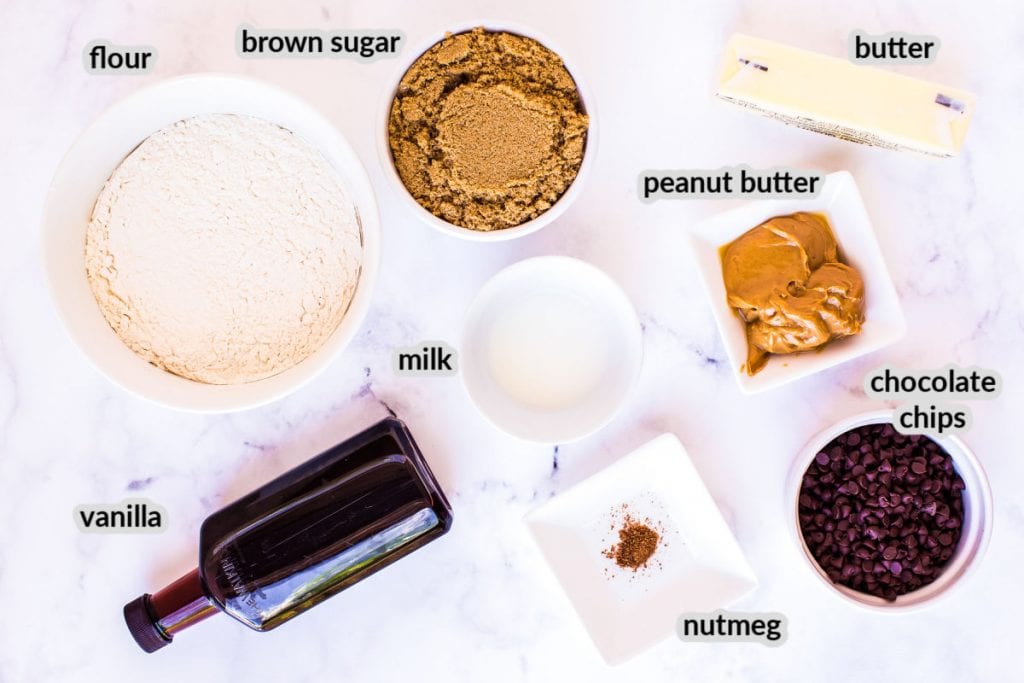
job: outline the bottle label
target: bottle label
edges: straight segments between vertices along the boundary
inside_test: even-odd
[[[167,519],[166,509],[150,500],[142,498],[123,499],[120,503],[106,504],[82,504],[75,507],[73,511],[75,522],[80,531],[87,533],[157,533],[166,529]]]

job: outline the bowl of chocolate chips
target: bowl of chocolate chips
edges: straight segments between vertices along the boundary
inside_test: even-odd
[[[861,606],[888,611],[919,608],[949,593],[950,589],[961,582],[982,555],[990,534],[992,507],[990,486],[978,459],[958,437],[900,433],[894,426],[892,411],[877,411],[848,418],[812,438],[794,463],[790,475],[788,515],[796,540],[817,576],[840,595]]]

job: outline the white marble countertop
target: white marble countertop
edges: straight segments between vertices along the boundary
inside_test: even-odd
[[[0,225],[0,538],[0,681],[352,681],[433,680],[500,681],[863,680],[1004,681],[1019,677],[1018,612],[1024,601],[1024,456],[1012,430],[1024,408],[1024,242],[1017,224],[1024,64],[1024,11],[1012,2],[862,2],[827,12],[819,2],[516,2],[441,0],[420,6],[387,2],[280,2],[42,3],[15,0],[4,4],[0,81],[5,218]],[[94,371],[59,327],[43,283],[37,238],[48,180],[71,142],[106,106],[148,83],[180,74],[209,70],[249,74],[286,87],[328,115],[357,148],[378,191],[385,239],[382,272],[370,314],[353,344],[325,373],[295,394],[260,409],[220,416],[177,413],[132,397]],[[435,233],[409,213],[383,179],[375,141],[382,85],[394,76],[398,60],[239,60],[233,32],[242,21],[270,28],[399,28],[413,45],[458,24],[504,19],[536,28],[571,56],[594,93],[601,131],[596,164],[578,200],[559,221],[534,235],[506,244],[473,244]],[[1006,384],[998,401],[974,403],[974,429],[965,436],[988,470],[994,490],[995,524],[990,547],[974,574],[945,601],[915,614],[883,615],[856,610],[811,577],[786,532],[782,486],[792,457],[810,435],[843,417],[877,407],[859,388],[864,373],[884,362],[926,368],[951,362],[995,368]],[[683,238],[688,225],[735,202],[699,201],[641,204],[636,197],[636,175],[644,168],[710,168],[741,163],[849,169],[859,184],[904,306],[910,330],[903,341],[883,351],[769,393],[745,398],[738,390]],[[194,566],[198,526],[209,512],[367,425],[390,407],[408,423],[455,507],[451,534],[276,631],[259,635],[222,616],[196,626],[158,655],[143,655],[125,631],[120,608]],[[604,665],[527,536],[520,518],[534,506],[665,430],[681,437],[762,583],[740,609],[784,612],[790,618],[790,641],[775,650],[752,644],[695,645],[669,639],[616,670]],[[605,269],[626,288],[643,321],[646,356],[640,383],[625,409],[599,434],[556,450],[507,438],[478,417],[458,379],[402,379],[390,371],[390,349],[428,339],[458,340],[463,312],[482,282],[503,266],[530,255],[577,255]],[[853,29],[936,34],[943,42],[935,64],[898,69],[975,91],[980,104],[962,155],[940,161],[849,144],[788,127],[714,102],[710,93],[722,45],[731,32],[742,31],[842,56],[847,34]],[[84,535],[72,523],[72,507],[138,494],[167,507],[171,527],[161,535]],[[157,67],[146,76],[89,76],[81,68],[81,47],[96,38],[158,47]]]

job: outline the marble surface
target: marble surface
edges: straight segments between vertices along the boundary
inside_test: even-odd
[[[819,2],[456,2],[277,2],[71,3],[6,0],[0,47],[0,112],[4,218],[0,225],[0,651],[0,681],[388,681],[392,680],[787,681],[867,680],[1004,681],[1019,677],[1018,612],[1024,598],[1024,458],[1014,430],[1023,409],[1024,255],[1018,215],[1024,12],[1014,2],[860,2],[827,12]],[[132,397],[95,372],[64,334],[50,306],[40,267],[39,222],[48,182],[68,145],[105,107],[150,82],[208,70],[247,74],[287,87],[330,117],[360,153],[377,190],[385,233],[383,267],[371,312],[352,346],[320,377],[289,397],[259,409],[228,415],[180,414]],[[394,76],[402,58],[366,64],[345,60],[240,60],[234,52],[233,31],[242,22],[271,28],[400,28],[415,45],[450,28],[483,19],[534,26],[575,62],[594,93],[600,128],[597,163],[578,200],[553,226],[509,244],[473,244],[438,234],[416,220],[385,181],[376,147],[383,84]],[[786,531],[783,488],[790,460],[811,434],[848,415],[877,407],[859,388],[864,373],[882,363],[933,368],[951,361],[996,368],[1006,383],[999,400],[974,404],[975,428],[965,437],[988,469],[996,504],[991,546],[974,574],[944,601],[918,614],[884,615],[857,610],[812,578]],[[901,343],[770,393],[745,398],[738,391],[683,238],[687,227],[735,201],[638,202],[636,176],[644,168],[708,168],[739,163],[849,169],[859,184],[907,314],[909,331]],[[121,605],[194,567],[198,526],[211,511],[390,411],[406,420],[454,504],[456,523],[450,535],[274,632],[259,635],[222,616],[198,625],[157,656],[141,653],[123,628]],[[680,435],[762,583],[738,608],[787,613],[792,630],[785,646],[683,644],[671,638],[615,670],[604,665],[530,541],[520,519],[531,508],[665,430]],[[591,261],[618,279],[632,299],[643,321],[646,359],[639,385],[624,410],[599,434],[558,448],[526,444],[504,436],[477,415],[458,379],[402,379],[390,372],[389,350],[425,339],[458,340],[463,312],[482,282],[504,265],[538,254],[571,254]],[[849,144],[777,124],[715,102],[710,94],[722,44],[737,29],[842,56],[847,34],[853,29],[934,33],[943,43],[934,65],[897,69],[978,92],[980,105],[962,156],[940,161]],[[170,529],[159,535],[84,535],[72,523],[73,506],[144,495],[170,510]],[[160,60],[146,76],[89,76],[81,68],[81,47],[94,39],[157,46]]]

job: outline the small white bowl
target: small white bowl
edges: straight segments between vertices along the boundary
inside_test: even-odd
[[[929,436],[951,456],[955,469],[965,483],[964,498],[964,518],[960,541],[948,563],[935,581],[917,590],[902,595],[892,602],[833,583],[811,554],[800,530],[798,516],[799,496],[804,474],[816,455],[833,439],[852,429],[869,424],[892,424],[894,411],[882,410],[857,415],[847,418],[815,435],[802,450],[793,463],[789,472],[785,499],[787,503],[786,516],[793,539],[802,552],[813,574],[836,593],[855,605],[872,610],[886,612],[898,612],[916,609],[932,604],[962,582],[983,555],[990,537],[993,505],[989,482],[980,462],[970,449],[957,436]]]
[[[847,171],[827,175],[822,190],[816,198],[757,201],[710,218],[695,226],[690,233],[690,246],[711,304],[713,314],[724,342],[726,352],[742,393],[751,394],[777,387],[880,349],[899,340],[905,334],[906,326],[900,303],[862,200],[852,177]],[[833,342],[818,350],[794,354],[769,356],[766,366],[752,377],[743,370],[747,356],[746,326],[728,304],[722,273],[720,249],[759,224],[771,218],[798,212],[813,212],[826,214],[838,243],[842,260],[860,272],[865,286],[865,321],[861,332],[855,336]]]
[[[587,437],[609,422],[628,396],[639,374],[643,352],[641,324],[626,294],[609,276],[595,266],[571,257],[544,256],[520,261],[499,272],[484,285],[466,314],[460,352],[461,375],[469,395],[483,415],[503,431],[520,438],[541,443],[564,443]]]
[[[406,188],[396,170],[390,148],[388,127],[392,102],[402,79],[414,62],[428,50],[443,39],[444,35],[429,38],[410,51],[411,59],[402,63],[391,83],[386,89],[379,109],[378,148],[382,169],[403,204],[423,222],[446,234],[473,241],[490,242],[509,240],[532,233],[551,223],[567,209],[579,194],[595,160],[597,139],[597,122],[593,96],[572,63],[552,41],[532,30],[509,22],[473,22],[460,24],[448,29],[453,35],[467,32],[480,26],[491,32],[506,32],[535,40],[560,57],[576,84],[584,111],[590,117],[583,160],[576,176],[563,194],[547,211],[535,218],[519,225],[498,230],[479,231],[452,224],[436,216],[419,204]]]
[[[322,371],[353,338],[367,312],[380,258],[379,218],[375,197],[364,169],[349,143],[326,119],[306,103],[279,88],[248,78],[202,73],[168,80],[137,92],[107,109],[81,136],[65,156],[50,185],[43,220],[43,257],[50,292],[57,312],[72,340],[99,371],[131,393],[169,407],[198,412],[221,412],[247,408],[266,403],[290,393]],[[85,263],[85,233],[95,200],[106,180],[126,156],[147,137],[178,120],[209,113],[233,113],[261,118],[290,130],[314,146],[338,172],[351,196],[360,220],[363,244],[362,268],[355,295],[342,322],[321,348],[298,364],[272,377],[246,384],[218,385],[195,382],[160,369],[135,354],[121,341],[103,317],[88,284]]]

